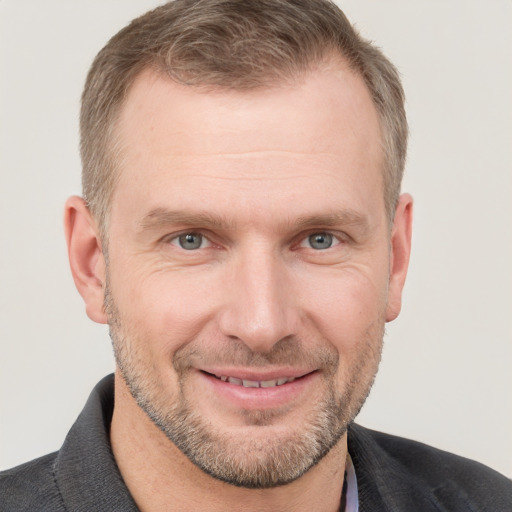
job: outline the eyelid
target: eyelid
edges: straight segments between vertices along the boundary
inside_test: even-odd
[[[298,241],[292,244],[296,248],[302,247],[309,248],[304,245],[310,236],[317,234],[328,234],[332,236],[335,242],[329,249],[350,241],[351,237],[344,232],[328,229],[323,229],[311,229],[294,237]],[[203,248],[211,247],[217,244],[211,239],[215,237],[206,230],[191,228],[193,229],[184,229],[173,233],[167,234],[161,238],[161,243],[170,244],[181,249],[178,242],[179,237],[188,234],[194,234],[202,236],[204,241],[207,243],[206,247],[199,247]]]

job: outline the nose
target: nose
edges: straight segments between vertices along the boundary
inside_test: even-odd
[[[290,271],[280,257],[269,250],[247,250],[229,270],[229,279],[225,284],[228,297],[220,314],[219,325],[222,333],[230,338],[239,340],[245,344],[254,352],[269,352],[280,340],[297,334],[298,320],[300,316],[296,306]]]

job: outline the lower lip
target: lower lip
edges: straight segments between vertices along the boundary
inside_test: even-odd
[[[204,372],[199,371],[198,374],[202,378],[218,397],[229,402],[238,408],[249,410],[256,410],[277,408],[289,404],[301,396],[311,386],[318,375],[318,372],[313,372],[288,383],[278,386],[267,388],[250,388],[225,382]]]

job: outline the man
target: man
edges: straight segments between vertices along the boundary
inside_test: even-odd
[[[92,321],[109,324],[117,364],[116,375],[99,383],[60,451],[5,473],[0,480],[1,510],[284,510],[461,510],[511,510],[512,484],[490,469],[419,444],[366,430],[352,424],[370,389],[379,363],[384,325],[398,316],[410,251],[412,199],[400,193],[407,138],[402,89],[395,69],[378,50],[359,37],[336,6],[322,0],[241,2],[214,0],[178,0],[146,14],[118,33],[97,56],[89,74],[83,96],[81,121],[84,198],[71,197],[66,204],[66,232],[72,273]]]

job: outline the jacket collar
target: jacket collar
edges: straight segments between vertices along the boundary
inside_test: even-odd
[[[359,499],[359,511],[364,512],[424,512],[428,511],[445,512],[453,512],[457,510],[473,510],[466,494],[447,478],[442,478],[439,473],[442,467],[442,463],[435,454],[439,452],[424,445],[367,429],[353,423],[348,432],[348,449],[353,461],[357,480]]]
[[[109,438],[109,433],[114,403],[114,375],[109,375],[99,382],[92,392],[83,410],[68,434],[55,462],[54,472],[56,483],[62,496],[66,509],[71,512],[86,511],[110,511],[137,512],[138,509],[124,483],[113,456]]]

